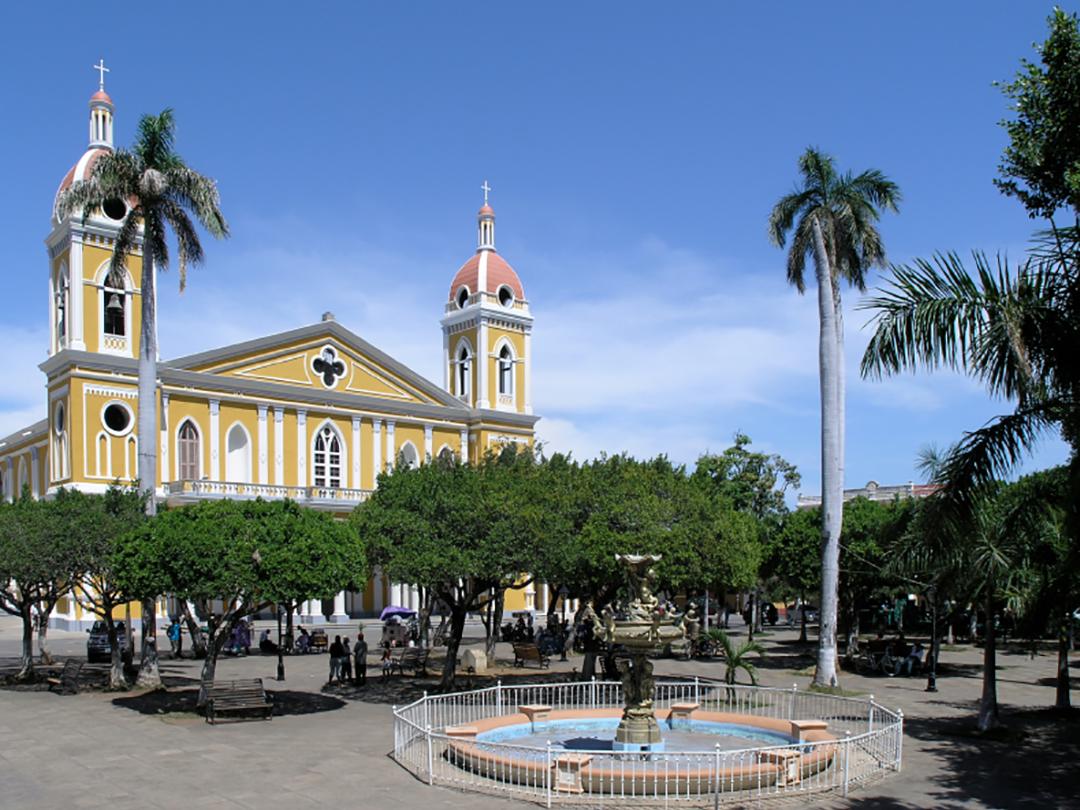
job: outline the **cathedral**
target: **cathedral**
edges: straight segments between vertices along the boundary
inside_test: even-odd
[[[452,277],[442,311],[442,385],[428,380],[350,330],[328,312],[320,322],[159,363],[156,401],[158,436],[138,436],[137,359],[139,355],[141,255],[128,255],[124,273],[109,272],[112,246],[128,212],[125,200],[111,200],[87,217],[52,215],[46,243],[50,334],[47,359],[39,366],[46,379],[43,419],[0,440],[0,484],[8,501],[27,488],[34,497],[47,497],[60,486],[101,493],[113,482],[134,482],[139,441],[158,443],[157,494],[172,507],[218,498],[291,498],[302,504],[344,516],[372,493],[379,472],[449,454],[475,463],[487,451],[509,442],[532,444],[537,418],[532,409],[531,350],[532,314],[519,276],[495,248],[495,217],[484,182],[484,205],[478,210],[477,249]],[[377,574],[363,591],[305,604],[301,620],[334,622],[378,613],[387,604],[418,608],[417,589]],[[98,158],[113,149],[114,104],[102,83],[89,100],[89,140],[86,150],[61,180],[56,197],[77,181],[88,179]],[[55,625],[70,628],[85,626],[91,618],[70,598],[57,605]],[[547,607],[531,589],[508,593],[507,609]]]

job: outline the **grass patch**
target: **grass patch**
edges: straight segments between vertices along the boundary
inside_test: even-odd
[[[809,691],[818,693],[844,697],[865,697],[867,693],[861,691],[844,689],[840,687],[821,686],[812,684],[808,687]]]

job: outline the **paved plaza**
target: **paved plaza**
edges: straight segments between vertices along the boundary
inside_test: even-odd
[[[183,709],[202,662],[163,660],[161,669],[171,687],[169,696],[92,691],[69,697],[41,691],[0,691],[0,808],[298,808],[321,807],[424,808],[453,807],[499,810],[532,805],[425,786],[388,757],[392,744],[391,704],[408,701],[436,680],[398,677],[381,682],[376,671],[367,689],[324,687],[328,666],[327,655],[286,658],[287,680],[275,682],[276,658],[257,656],[221,659],[218,677],[263,677],[286,713],[273,719],[211,726]],[[1019,647],[1008,647],[999,660],[999,695],[1009,730],[995,739],[977,739],[969,733],[980,688],[980,651],[964,645],[944,652],[938,693],[925,693],[925,679],[843,676],[844,689],[875,696],[883,704],[903,709],[906,719],[903,771],[856,791],[848,800],[828,799],[812,807],[953,808],[1080,808],[1080,721],[1052,719],[1054,656],[1046,649],[1033,659]],[[797,643],[796,634],[784,628],[767,635],[760,676],[764,685],[807,687],[812,646]],[[721,663],[659,660],[656,667],[659,674],[721,677]],[[10,666],[19,648],[19,626],[6,617],[0,620],[0,658]],[[85,634],[54,632],[51,646],[56,656],[85,655]],[[581,666],[581,658],[573,655],[565,665],[553,661],[551,678]],[[500,666],[505,681],[522,675],[522,671]],[[501,664],[513,656],[508,645],[499,645]],[[378,622],[365,622],[369,639],[377,636]],[[356,621],[340,629],[356,632]]]

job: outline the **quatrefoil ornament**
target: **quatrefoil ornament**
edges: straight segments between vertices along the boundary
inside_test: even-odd
[[[312,369],[321,376],[324,386],[331,388],[335,386],[338,380],[345,372],[345,364],[337,358],[335,350],[327,345],[312,362]]]

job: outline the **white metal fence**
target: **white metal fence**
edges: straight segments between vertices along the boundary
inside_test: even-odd
[[[615,709],[623,707],[621,683],[596,681],[553,684],[502,685],[466,692],[425,696],[409,705],[394,707],[394,760],[429,784],[523,798],[542,804],[604,804],[619,800],[647,804],[715,807],[723,803],[835,791],[842,793],[883,773],[901,770],[903,715],[868,699],[789,689],[730,685],[697,678],[691,681],[663,681],[655,685],[654,706],[661,710],[680,702],[699,703],[701,711],[745,715],[776,720],[825,720],[834,739],[732,750],[664,751],[661,757],[650,758],[606,751],[539,748],[492,741],[464,744],[445,730],[516,712],[519,705],[542,704],[556,710]],[[565,764],[573,753],[588,756],[588,766],[567,779]]]

